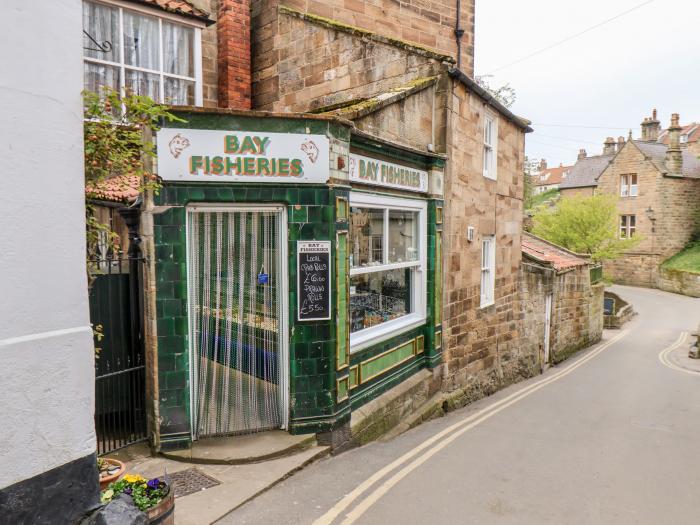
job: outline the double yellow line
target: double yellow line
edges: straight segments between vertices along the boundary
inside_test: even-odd
[[[608,341],[601,344],[586,355],[569,366],[518,391],[468,416],[440,432],[378,471],[345,496],[323,515],[314,521],[313,525],[330,525],[367,491],[399,467],[403,467],[369,493],[349,512],[345,514],[342,525],[350,525],[356,521],[375,503],[406,476],[463,434],[471,429],[540,389],[566,376],[595,357],[628,334],[628,330],[624,330]]]
[[[687,369],[677,365],[671,361],[669,356],[672,352],[685,345],[689,336],[688,332],[681,332],[680,336],[674,344],[661,351],[658,357],[662,364],[673,370],[692,375],[700,375],[699,371]]]

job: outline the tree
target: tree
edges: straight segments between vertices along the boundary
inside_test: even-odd
[[[492,87],[488,79],[491,78],[491,75],[476,76],[475,79],[476,83],[488,92],[505,107],[509,108],[516,102],[516,93],[514,88],[507,83],[499,87]]]
[[[619,221],[615,198],[609,195],[596,195],[588,197],[575,197],[563,199],[554,207],[538,211],[534,217],[533,233],[577,253],[590,254],[594,261],[615,259],[638,244],[643,239],[639,236],[623,239],[619,237]]]

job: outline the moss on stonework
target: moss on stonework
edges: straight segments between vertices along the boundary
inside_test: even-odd
[[[295,17],[304,20],[326,27],[330,29],[342,31],[357,36],[363,37],[400,48],[410,52],[415,53],[444,62],[455,63],[455,59],[448,55],[441,54],[430,48],[415,43],[392,37],[385,36],[368,30],[340,22],[336,20],[300,11],[286,6],[280,5],[278,9],[280,13]]]

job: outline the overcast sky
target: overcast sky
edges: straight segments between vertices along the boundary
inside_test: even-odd
[[[663,128],[668,126],[671,113],[679,112],[682,124],[700,120],[700,2],[693,0],[657,0],[555,48],[506,68],[499,68],[641,4],[645,0],[476,0],[476,75],[495,74],[489,81],[495,86],[509,82],[516,90],[517,100],[512,108],[515,113],[531,120],[536,131],[526,137],[526,153],[531,158],[546,158],[550,166],[575,162],[579,148],[586,148],[589,154],[600,154],[606,136],[627,136],[631,127],[635,139],[640,137],[640,122],[656,106]]]

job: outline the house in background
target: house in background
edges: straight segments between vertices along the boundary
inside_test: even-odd
[[[590,196],[594,194],[598,178],[606,168],[615,155],[617,151],[624,146],[625,140],[623,137],[619,137],[617,143],[613,138],[609,137],[605,141],[602,155],[588,156],[587,152],[584,148],[579,150],[577,161],[569,171],[567,177],[559,186],[560,194],[562,198],[574,196]]]
[[[540,194],[553,189],[558,189],[562,183],[566,181],[573,166],[565,166],[560,163],[559,167],[548,168],[546,160],[542,159],[536,172],[531,174],[535,194]]]

